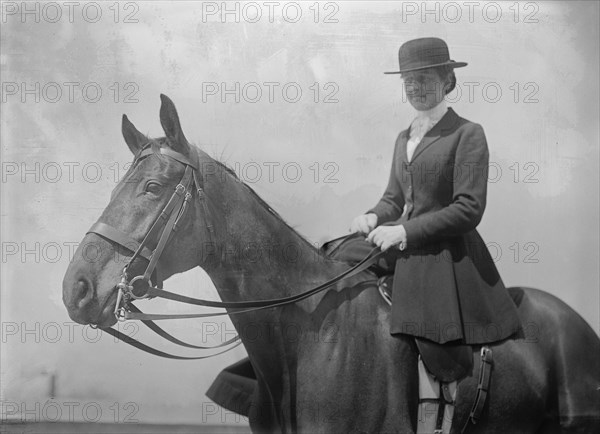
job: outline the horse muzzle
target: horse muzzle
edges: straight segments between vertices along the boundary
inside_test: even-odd
[[[117,292],[116,288],[107,292],[105,297],[99,297],[99,291],[93,278],[77,270],[76,264],[71,264],[63,280],[63,302],[71,319],[77,323],[86,325],[91,324],[103,327],[112,325],[117,321],[114,317],[114,312],[117,296]]]

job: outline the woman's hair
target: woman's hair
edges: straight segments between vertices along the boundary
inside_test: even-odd
[[[455,88],[456,84],[456,77],[454,72],[454,68],[451,66],[443,66],[434,68],[438,74],[441,80],[445,80],[444,92],[445,90],[445,95],[449,94]]]

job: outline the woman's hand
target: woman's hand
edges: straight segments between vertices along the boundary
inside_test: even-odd
[[[378,218],[377,215],[373,213],[368,213],[370,214],[365,214],[358,216],[351,222],[350,233],[359,232],[366,234],[368,234],[377,226],[377,222]]]
[[[395,225],[393,226],[380,226],[371,231],[367,236],[366,240],[378,246],[383,251],[384,251],[393,246],[397,246],[401,250],[406,249],[407,237],[405,229],[403,225]]]

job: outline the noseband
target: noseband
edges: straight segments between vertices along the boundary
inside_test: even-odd
[[[114,311],[115,316],[119,321],[132,320],[139,320],[159,335],[173,343],[190,348],[199,349],[214,349],[236,343],[226,350],[208,356],[194,357],[175,356],[152,348],[112,328],[101,328],[106,332],[123,341],[151,354],[173,359],[202,359],[214,356],[230,350],[241,343],[238,336],[215,346],[199,346],[186,343],[174,337],[155,324],[153,320],[196,318],[203,318],[252,312],[257,310],[281,306],[302,300],[333,286],[340,281],[365,270],[377,261],[383,252],[376,253],[377,246],[360,262],[332,279],[316,287],[299,294],[282,298],[256,301],[220,302],[193,298],[163,290],[158,262],[168,242],[177,231],[193,197],[192,183],[200,201],[209,243],[214,237],[214,228],[210,222],[203,177],[199,174],[200,158],[196,149],[190,146],[192,159],[169,148],[161,147],[155,142],[151,141],[144,145],[136,156],[132,167],[136,166],[141,160],[151,155],[162,154],[177,161],[185,166],[184,174],[167,203],[140,243],[113,226],[102,222],[95,223],[88,231],[107,239],[133,253],[122,272],[121,278],[117,285],[117,299]],[[227,308],[226,312],[161,315],[157,314],[145,314],[131,303],[137,299],[162,298],[188,304],[208,307]],[[148,264],[143,274],[131,277],[127,270],[137,258],[144,258]],[[150,244],[156,241],[156,247],[151,251]],[[374,281],[367,281],[360,284],[372,285]],[[152,276],[158,285],[153,287]]]

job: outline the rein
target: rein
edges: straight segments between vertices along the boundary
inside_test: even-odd
[[[374,247],[364,259],[335,277],[313,288],[299,294],[286,297],[265,300],[230,302],[213,301],[189,297],[164,290],[158,266],[158,262],[168,242],[177,230],[182,218],[185,214],[193,197],[192,183],[202,205],[203,217],[207,229],[209,241],[214,237],[214,229],[209,220],[203,178],[199,173],[199,155],[195,154],[195,161],[169,148],[161,147],[154,142],[147,142],[134,159],[133,167],[146,157],[158,153],[172,158],[185,165],[185,172],[169,200],[140,243],[121,231],[103,222],[97,222],[86,232],[96,234],[125,248],[133,253],[123,270],[120,281],[116,286],[118,291],[114,314],[118,321],[138,320],[164,339],[181,346],[202,350],[209,350],[233,345],[222,351],[209,355],[194,357],[176,356],[150,347],[113,328],[100,328],[105,332],[143,351],[162,357],[180,360],[195,360],[209,358],[231,350],[242,343],[239,335],[215,346],[202,346],[189,344],[174,337],[153,322],[157,320],[201,318],[248,313],[270,308],[282,306],[300,301],[325,290],[345,279],[364,271],[377,261],[383,252],[376,253],[377,247]],[[131,303],[135,300],[153,298],[157,297],[191,305],[230,309],[226,312],[179,314],[145,314]],[[129,278],[128,269],[137,257],[146,260],[148,264],[143,274]],[[153,242],[157,242],[154,251],[149,246]],[[152,277],[158,285],[153,286]]]

